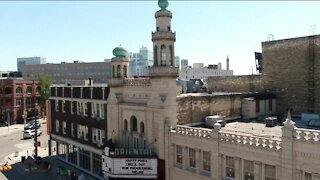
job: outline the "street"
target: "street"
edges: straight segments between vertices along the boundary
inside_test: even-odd
[[[14,125],[10,126],[8,131],[8,127],[0,127],[0,146],[1,144],[0,153],[0,164],[3,164],[10,160],[9,159],[5,159],[5,157],[16,152],[19,152],[28,149],[34,149],[34,139],[23,139],[23,131],[24,125]],[[41,143],[41,147],[43,147],[47,146],[47,141],[48,143],[49,136],[47,135],[46,124],[41,123],[40,131],[41,130],[42,131],[42,135],[38,137],[38,141],[42,142]],[[32,150],[29,152],[31,156],[32,154]],[[43,122],[45,121],[40,121]]]

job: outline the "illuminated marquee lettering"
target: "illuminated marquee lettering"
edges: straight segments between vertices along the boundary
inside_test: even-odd
[[[152,156],[152,150],[150,149],[136,149],[128,148],[130,149],[122,148],[115,148],[114,153],[115,155],[124,156],[137,156],[141,155],[146,156]]]

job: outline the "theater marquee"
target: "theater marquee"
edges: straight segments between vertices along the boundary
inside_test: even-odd
[[[157,159],[155,158],[123,158],[105,157],[104,161],[106,162],[106,170],[105,172],[108,177],[129,178],[157,178]]]

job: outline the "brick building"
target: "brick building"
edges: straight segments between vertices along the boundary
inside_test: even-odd
[[[68,85],[56,85],[51,87],[50,107],[51,121],[51,141],[55,142],[57,151],[58,158],[75,166],[100,179],[102,175],[101,166],[101,156],[105,140],[107,137],[107,125],[106,118],[107,114],[106,107],[106,100],[109,94],[109,88],[101,84],[98,87],[92,84],[87,80],[82,81],[73,81]]]
[[[320,35],[311,36],[286,39],[274,41],[262,42],[262,49],[264,64],[264,70],[263,79],[266,85],[265,88],[276,93],[278,99],[277,103],[278,111],[283,113],[288,108],[293,108],[293,113],[309,112],[320,113],[320,99],[315,97],[319,97],[320,93]]]
[[[24,123],[24,115],[27,121],[31,119],[38,116],[41,111],[41,109],[38,103],[38,99],[39,95],[37,85],[37,81],[26,81],[22,79],[16,78],[8,79],[1,79],[0,82],[0,125],[4,125],[10,121],[10,124],[20,123]]]

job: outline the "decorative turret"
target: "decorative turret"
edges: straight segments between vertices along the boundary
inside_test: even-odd
[[[154,59],[154,66],[150,70],[150,76],[165,76],[178,77],[178,69],[174,68],[175,64],[174,57],[174,45],[176,38],[175,33],[171,29],[171,25],[172,13],[166,9],[169,4],[167,0],[159,0],[157,5],[161,8],[155,13],[156,23],[156,31],[152,35]]]
[[[229,70],[229,57],[227,55],[226,64],[226,70]]]
[[[116,56],[111,59],[112,71],[112,78],[127,78],[129,74],[129,66],[128,51],[122,47],[117,47],[113,49],[113,55]]]

